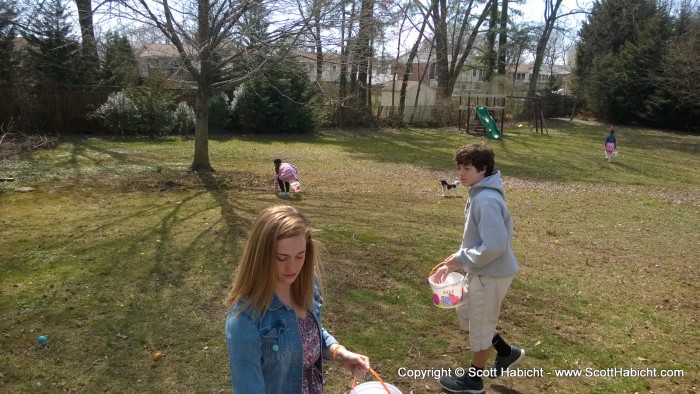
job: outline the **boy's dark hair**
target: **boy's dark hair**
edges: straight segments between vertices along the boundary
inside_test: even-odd
[[[495,154],[492,149],[485,144],[481,143],[473,143],[471,144],[460,147],[455,154],[454,161],[457,165],[466,166],[473,165],[477,171],[485,170],[485,176],[490,176],[493,174],[495,165]]]

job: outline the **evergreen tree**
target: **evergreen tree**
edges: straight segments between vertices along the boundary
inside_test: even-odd
[[[14,49],[14,40],[17,32],[14,23],[17,16],[13,2],[0,2],[0,86],[12,84],[15,67],[17,63],[17,55]]]
[[[127,38],[116,33],[108,32],[105,39],[104,59],[102,63],[101,84],[106,86],[119,87],[126,87],[134,83],[138,76],[136,59],[132,48]]]
[[[241,25],[241,30],[247,42],[245,43],[248,47],[256,44],[254,43],[266,42],[269,38],[268,28],[270,24],[269,22],[270,14],[269,10],[264,2],[259,2],[251,5],[247,12],[243,16],[243,21]]]
[[[580,95],[584,97],[591,111],[600,117],[618,122],[627,121],[647,121],[654,118],[659,106],[651,104],[648,100],[654,93],[655,77],[660,71],[663,56],[664,44],[670,33],[670,21],[667,14],[657,7],[655,0],[608,0],[594,3],[592,11],[580,32],[580,41],[577,47],[576,65],[575,72],[580,81],[581,90]]]
[[[700,61],[700,9],[682,8],[674,23],[673,37],[669,40],[664,56],[661,74],[656,79],[656,92],[651,99],[654,104],[660,107],[658,121],[666,126],[685,129],[700,129],[700,69],[698,65]]]
[[[81,63],[81,48],[78,42],[72,37],[71,28],[65,6],[60,0],[48,0],[37,14],[37,18],[33,20],[33,26],[22,33],[28,43],[29,64],[39,85],[45,89],[70,86],[81,85],[86,79],[86,73]]]
[[[314,96],[306,70],[299,62],[293,59],[288,59],[270,68],[263,74],[247,82],[236,96],[233,114],[234,120],[243,131],[265,132],[299,132],[312,131],[314,127],[312,108],[312,100]]]

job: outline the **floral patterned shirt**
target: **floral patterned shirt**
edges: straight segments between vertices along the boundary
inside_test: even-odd
[[[309,310],[305,318],[298,318],[299,327],[301,331],[303,347],[303,368],[302,393],[307,394],[318,394],[323,393],[323,380],[322,375],[315,363],[321,358],[321,340],[318,327],[314,318]]]

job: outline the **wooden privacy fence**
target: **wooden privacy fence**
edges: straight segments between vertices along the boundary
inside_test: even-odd
[[[88,115],[107,101],[110,91],[78,91],[56,90],[52,92],[46,92],[32,93],[30,87],[13,88],[0,88],[0,125],[7,125],[12,121],[17,129],[26,132],[90,132],[101,131],[101,127],[97,121]],[[171,90],[176,102],[186,101],[190,106],[194,105],[195,97],[192,91]]]
[[[51,92],[31,92],[31,88],[25,87],[20,87],[12,89],[0,89],[0,96],[2,100],[0,107],[0,124],[7,125],[12,122],[18,130],[25,132],[82,132],[95,130],[100,128],[95,120],[88,117],[88,114],[106,102],[109,92],[64,91],[58,90]]]
[[[106,102],[109,93],[105,92],[81,92],[57,91],[46,95],[45,99],[47,103],[48,119],[50,119],[49,127],[54,130],[59,131],[87,132],[96,130],[100,128],[99,124],[87,115]]]

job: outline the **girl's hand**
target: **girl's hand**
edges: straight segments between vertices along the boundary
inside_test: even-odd
[[[341,347],[335,355],[335,360],[338,362],[355,377],[362,377],[371,369],[368,357],[363,355],[358,354]]]

